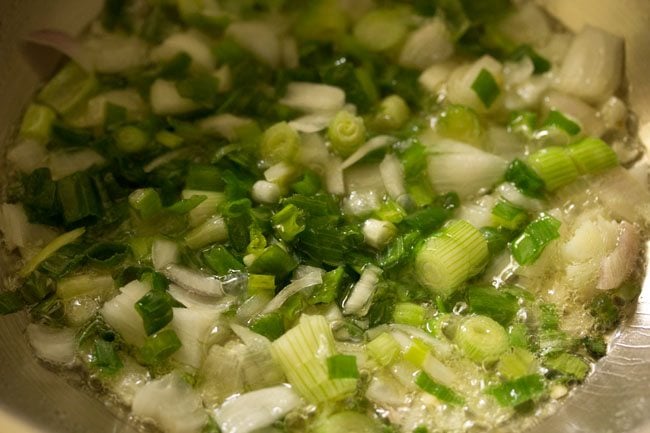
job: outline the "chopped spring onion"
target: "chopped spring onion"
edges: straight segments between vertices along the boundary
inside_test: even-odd
[[[289,274],[292,270],[296,268],[298,264],[294,258],[281,247],[277,245],[271,245],[262,252],[248,268],[251,273],[262,274],[270,274],[275,275],[280,278],[283,278]]]
[[[289,107],[306,112],[335,112],[343,107],[345,103],[345,92],[341,89],[337,87],[322,84],[301,82],[293,82],[288,84],[285,96],[280,101],[280,103]]]
[[[162,209],[162,203],[159,194],[152,188],[145,188],[141,189],[138,189],[132,192],[129,196],[129,203],[134,210],[136,210],[143,219],[149,219],[158,214]]]
[[[366,347],[370,355],[382,366],[386,366],[397,360],[401,350],[401,346],[399,344],[391,334],[384,332],[379,335],[369,342],[367,343]]]
[[[75,330],[71,328],[54,328],[44,325],[31,323],[27,327],[27,336],[32,347],[38,357],[46,361],[58,364],[69,364],[74,361],[76,345]]]
[[[477,95],[486,108],[490,108],[496,100],[501,92],[500,88],[493,75],[488,70],[484,68],[479,73],[475,80],[472,84],[471,87]]]
[[[363,232],[365,242],[373,248],[380,249],[387,245],[395,236],[397,233],[397,229],[391,222],[374,219],[369,219],[364,222],[362,230]]]
[[[612,148],[605,142],[597,138],[593,138],[589,137],[584,139],[577,143],[573,144],[568,147],[568,152],[581,174],[596,174],[603,171],[618,165],[618,157]]]
[[[271,350],[274,359],[279,363],[290,382],[299,393],[308,400],[314,402],[320,402],[339,399],[351,394],[356,388],[357,379],[330,379],[326,359],[334,354],[334,339],[327,320],[322,316],[310,316],[302,314],[298,324],[272,343]]]
[[[493,396],[501,406],[516,406],[539,397],[543,394],[545,387],[542,377],[536,374],[532,374],[510,381],[505,382],[487,389],[486,393]]]
[[[44,105],[36,104],[31,104],[25,112],[19,133],[21,137],[23,137],[35,140],[41,143],[46,143],[50,140],[52,124],[56,118],[56,113],[50,108]]]
[[[74,62],[69,62],[45,85],[38,95],[37,99],[41,102],[53,108],[60,114],[68,114],[83,104],[96,88],[97,82],[94,76],[89,74]]]
[[[223,246],[219,245],[215,245],[202,253],[203,260],[208,267],[219,275],[225,275],[235,271],[240,271],[244,269],[243,264],[238,260]]]
[[[283,241],[288,242],[292,241],[299,234],[305,229],[304,218],[304,213],[293,204],[289,204],[272,216],[271,221],[277,234]]]
[[[409,35],[399,54],[398,63],[405,67],[423,70],[450,57],[454,51],[454,47],[451,36],[447,27],[443,20],[439,18],[434,18],[433,20],[426,22]]]
[[[410,116],[410,110],[404,99],[397,95],[390,95],[381,101],[377,112],[373,120],[373,125],[380,130],[388,131],[401,129],[406,123]]]
[[[497,369],[500,374],[508,380],[516,379],[533,373],[537,366],[534,354],[523,348],[517,347],[513,347],[511,351],[505,352],[499,359]]]
[[[449,105],[440,115],[436,123],[436,131],[443,136],[452,139],[471,144],[478,144],[482,135],[482,128],[479,117],[475,111],[468,107],[461,105]]]
[[[539,197],[543,194],[545,187],[544,180],[532,169],[525,163],[519,159],[515,159],[508,167],[505,176],[506,180],[516,185],[519,190],[524,194],[531,197]]]
[[[268,292],[273,293],[275,288],[275,276],[269,275],[249,274],[247,282],[247,293],[251,296],[260,293]]]
[[[109,375],[113,375],[123,368],[123,364],[112,343],[98,338],[95,342],[93,353],[92,365],[100,370],[104,374]]]
[[[464,404],[464,399],[451,389],[434,381],[424,372],[419,372],[415,378],[415,382],[418,387],[424,391],[434,396],[443,402],[456,406]]]
[[[262,313],[265,314],[271,313],[279,308],[293,295],[305,289],[322,283],[323,281],[320,270],[317,267],[315,271],[311,271],[304,276],[293,281],[282,289],[265,307]]]
[[[125,153],[138,153],[144,151],[149,144],[150,138],[146,132],[135,126],[130,125],[128,126],[124,126],[120,128],[114,133],[115,143],[119,150]]]
[[[579,172],[571,157],[565,148],[553,146],[542,149],[529,156],[527,162],[535,172],[543,181],[548,191],[553,191],[576,180],[579,176]]]
[[[510,230],[516,230],[526,223],[528,217],[525,211],[522,209],[513,205],[507,201],[501,200],[493,207],[491,214],[493,223],[498,227],[503,227]]]
[[[191,292],[210,297],[221,297],[224,293],[224,288],[222,283],[219,279],[185,267],[174,264],[171,264],[162,271],[165,276],[178,285]]]
[[[374,151],[388,146],[396,141],[393,137],[385,135],[379,135],[369,140],[350,155],[343,162],[341,166],[342,169],[346,169],[352,166]]]
[[[171,264],[179,262],[179,250],[178,246],[175,242],[164,239],[157,239],[152,243],[151,254],[152,263],[154,268],[159,271],[165,268]]]
[[[263,180],[259,180],[252,186],[251,196],[253,200],[259,203],[268,204],[274,204],[279,202],[281,196],[281,192],[280,188],[277,184]]]
[[[332,150],[337,154],[343,157],[347,157],[351,155],[365,142],[366,134],[366,128],[363,119],[352,114],[346,110],[342,110],[337,113],[329,124],[327,135],[329,139]]]
[[[527,226],[522,234],[511,243],[511,252],[516,261],[521,265],[529,265],[535,262],[549,243],[559,237],[559,227],[561,222],[549,215],[542,215]]]
[[[181,342],[175,332],[170,329],[165,329],[150,336],[145,340],[144,344],[140,349],[140,359],[146,364],[151,365],[159,363],[163,361],[169,357],[181,347]]]
[[[152,290],[135,303],[135,308],[142,318],[146,334],[149,336],[155,333],[171,322],[173,315],[172,306],[173,300],[170,295],[166,292],[158,290]]]
[[[384,426],[380,423],[370,418],[366,415],[358,412],[348,411],[340,412],[324,417],[317,421],[312,432],[317,433],[350,432],[367,433],[379,433],[383,431]]]
[[[455,341],[467,357],[477,363],[492,362],[497,360],[501,354],[505,352],[509,346],[509,341],[508,336],[505,330],[500,324],[486,316],[477,316],[468,317],[463,319],[456,332]]]
[[[54,239],[41,250],[24,265],[18,273],[23,277],[25,277],[33,272],[40,264],[57,251],[63,247],[75,241],[85,233],[85,228],[79,228],[63,234]]]
[[[224,218],[220,215],[215,215],[191,230],[185,236],[185,242],[188,247],[195,250],[199,249],[211,244],[223,242],[228,240],[228,228]]]
[[[407,31],[407,17],[402,11],[393,9],[376,9],[363,16],[355,25],[353,34],[362,46],[371,51],[384,51],[389,50],[397,45],[405,38]]]
[[[561,129],[573,137],[581,132],[581,128],[579,124],[572,120],[562,113],[555,110],[551,110],[542,125],[542,126],[547,127],[555,127]]]
[[[297,132],[289,125],[285,122],[280,122],[270,127],[264,132],[260,146],[260,154],[266,165],[270,166],[282,162],[290,162],[295,156],[300,145],[300,138]]]
[[[424,307],[420,305],[408,302],[402,302],[396,304],[393,311],[393,319],[394,323],[403,324],[414,326],[420,326],[424,324],[426,315],[426,311]]]
[[[470,312],[489,317],[501,324],[501,325],[506,326],[513,320],[519,308],[517,297],[502,289],[497,289],[490,286],[473,286],[467,289],[467,300]]]
[[[487,260],[488,256],[487,243],[479,230],[463,220],[457,220],[449,223],[443,229],[427,239],[416,255],[415,263],[417,275],[422,284],[429,288],[432,292],[445,296],[449,295],[466,280],[480,272]]]
[[[113,289],[114,283],[112,277],[108,275],[81,274],[63,278],[57,282],[56,292],[57,296],[64,300],[69,300],[80,296],[97,295],[102,295],[108,293]]]
[[[336,379],[359,378],[359,372],[357,366],[357,357],[350,355],[334,355],[327,358],[327,364],[329,376],[330,379]]]

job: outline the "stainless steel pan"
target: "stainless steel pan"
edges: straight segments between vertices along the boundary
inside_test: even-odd
[[[75,385],[73,379],[60,376],[44,368],[32,357],[23,333],[27,320],[24,315],[19,314],[0,318],[0,433],[38,432],[59,433],[124,433],[136,431],[118,409],[95,398],[92,391]],[[610,355],[599,362],[594,373],[584,386],[571,395],[561,409],[532,430],[536,433],[635,433],[650,432],[650,278],[645,283],[637,313],[616,335]],[[74,32],[80,31],[101,7],[101,0],[0,0],[0,143],[3,154],[12,136],[12,128],[42,77],[51,72],[58,59],[50,53],[21,45],[21,38],[31,30],[52,27]],[[626,38],[626,59],[630,104],[638,117],[640,137],[645,146],[650,145],[650,0],[538,0],[573,31],[588,22]],[[7,278],[9,258],[0,256],[0,285]],[[0,162],[0,173],[6,172]]]

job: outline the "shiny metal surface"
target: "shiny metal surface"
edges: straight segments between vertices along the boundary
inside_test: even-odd
[[[41,366],[30,353],[23,332],[27,322],[23,314],[0,318],[0,432],[31,433],[39,432],[58,433],[129,433],[137,431],[106,405],[93,397],[91,392],[82,389]],[[531,430],[535,433],[650,433],[650,279],[646,279],[637,314],[616,334],[611,354],[598,363],[596,371],[580,389],[570,396],[559,411]],[[44,51],[26,53],[20,42],[22,35],[33,29],[48,27],[62,28],[71,31],[79,31],[98,9],[101,0],[0,0],[0,136],[0,142],[5,150],[12,134],[12,128],[39,81],[40,74],[47,74],[55,65],[57,59]],[[638,116],[640,137],[645,146],[650,146],[650,75],[647,71],[650,64],[650,0],[538,0],[553,14],[574,31],[586,23],[591,23],[626,38],[627,74],[631,106]],[[7,274],[6,257],[0,257],[0,281],[5,281]],[[7,172],[0,164],[0,173]]]

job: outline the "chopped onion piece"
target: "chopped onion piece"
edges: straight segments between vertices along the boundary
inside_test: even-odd
[[[158,46],[152,50],[151,55],[152,60],[156,62],[167,61],[172,59],[180,53],[184,53],[188,55],[194,63],[206,69],[211,70],[215,68],[216,62],[207,40],[197,32],[187,32],[183,33],[176,33],[169,36]]]
[[[639,255],[641,248],[641,236],[638,229],[633,225],[623,220],[619,226],[619,232],[617,244],[614,250],[604,258],[600,264],[600,269],[597,289],[602,290],[610,290],[619,287],[631,274],[637,266]]]
[[[105,303],[101,310],[101,314],[106,322],[119,333],[122,338],[129,344],[140,346],[144,343],[146,337],[143,322],[141,317],[134,307],[135,303],[141,299],[150,289],[149,286],[137,280],[134,280],[118,290],[121,292],[116,296]]]
[[[146,104],[138,92],[134,89],[129,88],[127,89],[113,90],[105,92],[93,97],[89,100],[85,110],[81,115],[73,116],[70,120],[71,125],[82,128],[95,127],[99,127],[104,125],[106,114],[106,107],[108,103],[121,107],[127,110],[127,120],[139,120],[148,110]]]
[[[582,132],[587,135],[597,136],[601,136],[605,129],[603,122],[599,117],[596,110],[589,105],[579,99],[556,91],[550,91],[543,99],[543,106],[546,111],[556,110],[578,121],[582,128]]]
[[[260,21],[240,21],[229,25],[226,31],[226,35],[230,37],[241,46],[248,50],[256,57],[263,62],[274,68],[280,66],[282,62],[283,48],[275,28],[271,23]]]
[[[137,392],[134,398],[132,408],[134,415],[146,421],[152,421],[159,427],[169,433],[200,433],[209,418],[203,409],[201,399],[194,391],[190,385],[174,372],[148,383]]]
[[[25,140],[20,140],[15,147],[10,149],[7,154],[7,160],[19,170],[28,174],[36,169],[47,165],[48,152],[45,146],[37,141],[27,139]]]
[[[386,190],[391,198],[399,202],[406,196],[406,191],[404,183],[404,176],[402,164],[396,156],[392,153],[386,155],[381,163],[380,162],[379,168],[383,183]]]
[[[179,265],[171,264],[161,272],[173,282],[191,292],[210,297],[220,297],[224,295],[224,290],[221,281],[216,277],[201,273]]]
[[[50,169],[53,180],[58,180],[74,173],[87,170],[94,166],[102,166],[107,161],[99,153],[92,149],[81,149],[70,151],[59,151],[51,154],[47,165]]]
[[[289,107],[306,112],[336,112],[343,108],[345,101],[345,94],[343,90],[338,87],[316,83],[300,82],[293,82],[288,84],[286,94],[279,102]]]
[[[74,61],[86,71],[91,72],[94,68],[93,60],[89,51],[78,39],[60,30],[48,29],[43,29],[28,34],[25,40],[32,43],[53,48],[65,55]]]
[[[435,94],[457,66],[456,62],[448,61],[447,62],[437,63],[429,67],[419,76],[418,81],[423,87],[431,93]]]
[[[71,364],[75,358],[75,351],[77,346],[75,329],[69,328],[55,328],[39,324],[32,323],[27,326],[27,336],[32,347],[38,357],[46,361],[57,364]]]
[[[44,225],[29,223],[27,216],[22,205],[18,204],[9,204],[5,203],[0,206],[0,229],[4,236],[4,240],[8,249],[22,248],[37,246],[43,243],[51,242],[56,236],[56,232]]]
[[[302,290],[322,283],[322,273],[319,268],[318,271],[314,271],[296,280],[294,280],[286,286],[267,304],[262,313],[266,314],[274,311],[281,307],[288,298]]]
[[[238,131],[243,127],[252,123],[253,122],[250,118],[241,117],[226,113],[227,114],[220,114],[208,117],[203,119],[198,122],[198,126],[201,130],[218,135],[227,139],[230,141],[235,141],[238,137]]]
[[[109,74],[124,72],[144,65],[148,59],[148,45],[141,39],[135,36],[127,36],[116,34],[109,34],[105,35],[93,37],[85,42],[85,46],[88,51],[93,64],[96,71]]]
[[[173,82],[161,79],[157,79],[152,85],[150,89],[150,104],[155,114],[160,115],[175,115],[182,114],[194,111],[200,107],[192,100],[181,96]]]
[[[454,47],[451,36],[444,21],[439,18],[434,18],[433,20],[425,24],[410,34],[401,51],[399,57],[399,64],[405,67],[419,69],[423,70],[435,63],[445,60],[451,56],[454,51]]]
[[[175,242],[165,239],[156,239],[153,243],[151,256],[153,265],[155,270],[159,271],[174,263],[177,263],[179,258],[179,250],[178,246]]]
[[[339,157],[331,156],[329,160],[328,168],[325,175],[326,177],[326,187],[327,191],[331,194],[337,195],[341,195],[345,194],[345,185],[343,172],[341,160]]]
[[[341,168],[344,170],[348,168],[356,163],[365,157],[365,156],[374,151],[388,146],[396,142],[398,140],[391,136],[381,135],[371,139],[364,144],[351,155],[341,164]]]
[[[316,112],[318,113],[309,114],[299,117],[289,122],[289,125],[296,131],[304,133],[314,133],[322,131],[326,129],[337,112]]]
[[[190,306],[187,308],[173,308],[173,318],[169,325],[176,333],[182,344],[180,348],[171,357],[177,361],[198,369],[201,365],[206,352],[211,330],[221,311],[211,307],[202,307]]]
[[[574,39],[567,52],[558,76],[556,85],[559,90],[579,97],[589,102],[599,102],[604,101],[612,95],[620,86],[623,68],[623,39],[607,32],[587,25]]]
[[[277,184],[264,180],[256,181],[252,188],[251,195],[254,201],[260,203],[269,204],[273,204],[278,202],[281,196],[281,192],[279,187]]]
[[[367,312],[370,306],[371,300],[377,287],[377,284],[382,273],[382,269],[372,265],[367,265],[364,269],[359,280],[358,280],[345,300],[343,304],[343,314],[350,315],[352,314],[360,316],[364,316]]]
[[[480,113],[491,111],[499,107],[498,100],[491,104],[489,110],[483,103],[477,94],[471,87],[483,69],[488,71],[499,86],[503,81],[502,65],[497,60],[490,56],[486,55],[469,65],[464,65],[457,68],[450,76],[447,86],[448,97],[451,103],[457,104],[466,105]]]
[[[223,433],[248,433],[268,426],[302,404],[302,400],[287,384],[263,389],[235,396],[227,400],[219,409],[215,410],[215,418],[220,428]]]
[[[543,11],[534,3],[529,2],[520,7],[513,13],[500,20],[498,26],[498,31],[509,39],[519,44],[526,44],[535,46],[543,44],[548,40],[552,32],[546,13]]]

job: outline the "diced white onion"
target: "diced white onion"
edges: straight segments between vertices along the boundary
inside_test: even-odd
[[[445,82],[452,72],[457,66],[456,62],[449,61],[438,63],[432,65],[422,72],[417,81],[427,90],[431,93],[436,93],[439,89],[441,85]]]
[[[271,23],[260,21],[241,21],[230,24],[226,31],[226,35],[232,38],[241,46],[249,51],[261,61],[272,67],[277,67],[281,65],[283,50],[276,30]]]
[[[326,182],[325,182],[327,191],[331,194],[338,195],[343,195],[345,192],[345,185],[343,172],[341,160],[339,157],[331,156],[329,159],[328,167],[325,174],[326,178]]]
[[[423,70],[435,63],[445,60],[451,56],[454,51],[454,47],[451,36],[444,22],[441,18],[434,18],[433,20],[425,24],[410,34],[401,50],[398,61],[401,66]]]
[[[632,273],[638,264],[641,247],[641,237],[638,229],[633,225],[625,221],[620,223],[617,244],[614,250],[601,261],[598,283],[596,287],[600,290],[610,290],[619,287]]]
[[[599,114],[606,129],[616,129],[624,126],[624,123],[628,115],[628,110],[624,101],[614,96],[612,96],[602,104],[599,110]]]
[[[51,154],[49,159],[48,166],[50,169],[53,180],[57,180],[77,172],[84,171],[94,166],[102,166],[105,162],[104,157],[92,149],[88,148],[84,149],[69,151],[58,151]]]
[[[18,204],[11,204],[3,203],[0,207],[0,230],[3,234],[6,247],[10,250],[17,248],[23,248],[43,245],[48,243],[56,237],[57,233],[46,226],[29,223],[27,216],[22,205]]]
[[[264,315],[274,311],[281,307],[288,298],[297,293],[305,289],[322,283],[322,273],[320,269],[318,269],[298,279],[294,280],[282,289],[266,306],[263,311]]]
[[[134,398],[132,408],[133,414],[141,419],[153,422],[164,431],[171,433],[200,433],[209,418],[203,409],[200,397],[195,393],[191,386],[176,373],[171,373],[148,383],[137,392]]]
[[[387,375],[382,375],[380,376],[374,375],[366,391],[365,396],[370,400],[376,404],[398,406],[405,406],[408,402],[407,391],[398,381]]]
[[[535,3],[527,2],[513,13],[507,16],[499,22],[498,27],[499,31],[510,40],[519,44],[526,44],[536,46],[546,43],[551,34],[551,29],[546,13],[539,8]]]
[[[248,433],[268,426],[288,413],[303,404],[301,398],[287,384],[274,387],[263,389],[239,395],[227,400],[219,409],[215,410],[214,416],[220,428],[223,433]]]
[[[515,185],[509,182],[503,182],[496,188],[496,192],[504,199],[517,206],[530,211],[540,212],[544,206],[541,200],[525,196]]]
[[[345,94],[343,90],[338,87],[318,83],[298,82],[288,83],[286,95],[278,102],[291,108],[306,112],[335,112],[343,108],[345,101]]]
[[[380,135],[373,138],[368,141],[364,144],[351,155],[341,164],[341,168],[344,170],[352,166],[365,157],[365,156],[374,151],[388,146],[396,142],[398,140],[391,136],[384,135]]]
[[[646,224],[650,221],[650,193],[647,188],[647,185],[640,184],[628,171],[621,167],[617,167],[606,172],[594,179],[592,193],[596,194],[602,203],[615,217],[633,222],[642,222]]]
[[[89,53],[93,65],[96,71],[103,73],[111,74],[123,72],[136,68],[145,64],[148,59],[148,46],[142,39],[134,36],[127,36],[116,34],[108,34],[97,37],[92,37],[85,42],[85,46]]]
[[[173,308],[173,319],[168,326],[175,331],[182,344],[179,350],[172,355],[173,359],[177,361],[195,368],[199,368],[204,358],[211,330],[220,313],[219,310],[209,307],[202,307],[190,306],[187,308]]]
[[[279,186],[274,183],[263,180],[259,180],[255,182],[252,188],[251,195],[254,201],[260,203],[269,204],[273,204],[278,202],[281,196],[281,192]]]
[[[449,78],[447,89],[449,101],[455,104],[466,105],[480,113],[484,113],[488,111],[495,110],[499,105],[498,100],[494,102],[490,108],[486,107],[472,88],[472,86],[478,76],[483,69],[487,70],[493,77],[498,85],[502,86],[503,80],[502,65],[491,56],[485,55],[469,65],[465,65],[461,66],[454,71]]]
[[[160,115],[176,115],[191,112],[199,108],[199,107],[193,100],[182,97],[179,93],[174,82],[161,79],[157,79],[152,85],[150,89],[150,103],[155,114]]]
[[[440,140],[437,144],[431,147],[431,154],[428,158],[427,163],[428,175],[434,190],[440,193],[454,191],[463,199],[467,198],[491,187],[500,180],[508,165],[508,161],[498,156],[488,153],[469,145],[449,140]],[[472,167],[471,171],[467,171],[466,167]]]
[[[302,116],[290,121],[289,124],[294,130],[304,133],[316,133],[325,130],[328,126],[336,113],[336,112],[326,112],[319,112]]]
[[[586,26],[574,39],[567,53],[558,75],[557,88],[562,91],[579,97],[589,102],[601,102],[607,99],[617,90],[621,82],[623,66],[623,39],[596,27]]]
[[[393,239],[397,232],[396,226],[389,222],[371,218],[365,221],[362,228],[365,243],[376,249],[383,248]]]
[[[200,129],[209,133],[223,137],[230,141],[235,141],[238,137],[238,133],[241,128],[251,124],[252,120],[248,118],[237,116],[226,113],[224,114],[219,114],[202,119],[197,123]]]
[[[159,271],[165,268],[169,265],[178,262],[179,256],[179,249],[177,244],[171,240],[163,239],[156,239],[153,243],[151,256],[153,265],[155,270]]]
[[[401,202],[407,194],[404,183],[404,176],[402,164],[395,154],[389,153],[383,159],[379,166],[380,174],[386,190],[391,198],[397,202]]]
[[[373,265],[367,265],[362,272],[360,278],[353,287],[350,293],[343,303],[343,313],[347,315],[354,314],[360,316],[364,316],[367,312],[370,306],[370,302],[376,290],[379,279],[383,270]]]
[[[141,118],[148,110],[144,101],[138,92],[134,89],[120,89],[105,92],[93,97],[89,100],[85,110],[81,115],[75,116],[70,119],[70,123],[74,126],[83,128],[103,126],[105,121],[106,107],[108,103],[119,106],[127,110],[127,120],[136,120]]]
[[[119,333],[122,338],[129,344],[137,346],[141,346],[144,342],[146,337],[143,322],[141,317],[135,309],[134,305],[139,300],[151,289],[145,284],[135,279],[119,290],[120,294],[111,299],[104,304],[101,310],[101,314],[106,322]]]
[[[151,380],[151,376],[147,368],[141,365],[129,356],[122,354],[120,357],[123,363],[123,368],[106,383],[112,393],[118,397],[120,401],[130,407],[136,394]]]
[[[467,221],[476,227],[494,226],[492,215],[492,210],[497,201],[496,198],[491,195],[481,196],[476,202],[466,202],[461,205],[458,211],[457,218]]]
[[[171,281],[191,292],[210,297],[220,297],[224,295],[224,291],[222,286],[222,282],[216,277],[205,274],[201,272],[192,270],[186,267],[174,264],[170,264],[167,268],[163,270],[163,274],[168,277]]]
[[[48,157],[48,153],[46,147],[42,144],[34,140],[19,140],[16,146],[10,149],[7,154],[7,160],[19,170],[28,174],[38,168],[46,166]]]
[[[267,182],[271,182],[281,187],[284,186],[294,178],[296,174],[296,168],[292,165],[285,162],[280,162],[270,167],[264,172],[264,176]]]
[[[151,57],[154,62],[168,61],[172,59],[180,53],[185,53],[192,59],[193,63],[207,69],[211,70],[215,68],[216,62],[209,45],[209,42],[197,32],[187,32],[183,33],[176,33],[169,36],[158,46],[151,51]]]
[[[56,328],[34,323],[27,325],[27,336],[32,347],[35,353],[39,358],[52,363],[65,365],[73,362],[75,358],[76,342],[76,333],[74,329],[70,328]]]

